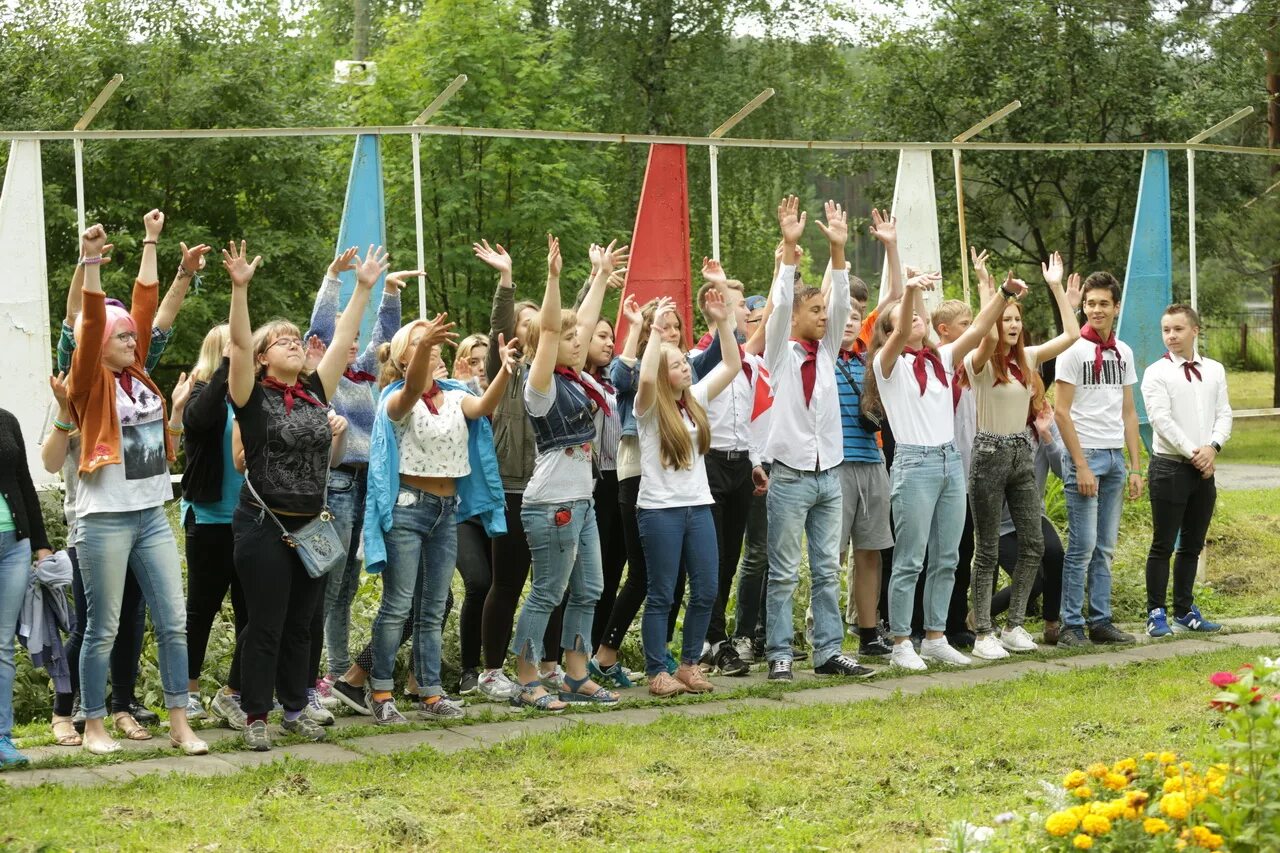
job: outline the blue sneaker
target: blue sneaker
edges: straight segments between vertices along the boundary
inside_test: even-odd
[[[668,647],[665,651],[665,667],[668,674],[674,675],[679,665],[675,657]]]
[[[0,768],[7,769],[21,767],[25,766],[29,764],[29,759],[17,750],[9,736],[4,736],[0,738]]]
[[[1149,614],[1146,625],[1146,632],[1149,637],[1156,638],[1161,638],[1169,636],[1173,633],[1168,623],[1167,614],[1164,608],[1154,608]]]
[[[1174,616],[1172,630],[1179,633],[1184,632],[1201,632],[1206,633],[1217,632],[1222,629],[1222,625],[1207,620],[1203,618],[1197,606],[1193,605],[1187,614],[1183,616]]]
[[[620,662],[616,662],[607,668],[601,667],[594,656],[588,662],[588,670],[591,677],[596,683],[603,685],[612,684],[617,687],[625,689],[635,687],[634,683],[628,676]]]

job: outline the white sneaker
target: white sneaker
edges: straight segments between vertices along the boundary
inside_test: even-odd
[[[993,633],[976,638],[972,652],[973,656],[979,658],[987,660],[996,660],[1008,658],[1009,653]]]
[[[1020,653],[1037,651],[1038,647],[1029,633],[1021,625],[1002,631],[1000,638],[1001,645],[1007,650]]]
[[[478,685],[479,692],[487,699],[494,702],[505,703],[521,692],[521,686],[512,680],[500,669],[485,671],[480,677]]]
[[[321,704],[321,698],[317,690],[313,688],[307,690],[308,703],[303,710],[305,717],[320,726],[329,726],[335,724],[335,719],[332,713]]]
[[[893,645],[889,661],[889,665],[912,671],[927,671],[927,665],[917,653],[910,641],[904,641]]]
[[[921,642],[920,657],[926,659],[959,666],[969,665],[973,661],[949,645],[945,637],[934,640],[926,639]]]
[[[734,638],[733,645],[741,660],[749,664],[754,663],[755,659],[753,644],[749,638],[744,637]]]
[[[206,710],[203,704],[200,693],[196,692],[188,694],[187,713],[187,717],[188,721],[198,720],[206,717]]]

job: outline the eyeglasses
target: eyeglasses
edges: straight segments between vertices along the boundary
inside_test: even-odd
[[[744,321],[749,324],[757,324],[761,322],[761,318],[757,317],[755,318],[748,318]]]
[[[138,337],[136,332],[125,332],[114,335],[114,338],[122,344],[126,344],[130,342],[136,342]]]
[[[268,346],[269,349],[282,345],[290,349],[303,349],[303,342],[297,338],[288,337],[278,339]]]

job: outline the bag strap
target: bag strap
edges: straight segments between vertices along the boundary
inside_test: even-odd
[[[861,396],[861,391],[851,372],[838,357],[835,361],[836,366],[844,376],[851,388],[854,394],[858,399],[860,406]]]
[[[258,504],[277,526],[281,530],[282,536],[286,539],[290,538],[290,534],[277,517],[270,509],[256,491],[246,471],[245,483],[254,499]]]

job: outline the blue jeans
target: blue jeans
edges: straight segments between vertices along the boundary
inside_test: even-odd
[[[1062,621],[1064,628],[1079,628],[1085,625],[1083,610],[1087,576],[1089,599],[1088,624],[1097,625],[1111,622],[1111,564],[1117,540],[1127,473],[1122,449],[1084,449],[1086,463],[1098,481],[1098,495],[1086,498],[1078,493],[1075,464],[1068,454],[1063,458],[1064,492],[1068,516],[1068,544],[1063,565]]]
[[[840,652],[844,628],[839,600],[840,590],[839,539],[843,502],[842,491],[837,468],[821,472],[800,471],[775,461],[771,467],[768,493],[768,584],[766,596],[766,656],[769,661],[792,658],[793,623],[792,601],[799,578],[802,553],[802,535],[807,537],[811,584],[811,607],[814,617],[813,640],[813,663],[818,667]]]
[[[952,443],[939,446],[897,445],[891,472],[891,503],[895,538],[889,596],[891,632],[896,637],[910,636],[917,581],[928,552],[929,564],[924,587],[924,630],[945,632],[959,556],[959,546],[965,523],[966,503],[965,478],[960,455]]]
[[[16,669],[15,658],[16,636],[21,608],[31,571],[32,555],[29,539],[17,539],[14,531],[0,532],[0,738],[11,735],[13,722],[12,697]]]
[[[393,514],[393,524],[386,537],[388,560],[383,572],[383,592],[381,604],[373,624],[372,645],[374,653],[370,684],[374,691],[392,691],[396,653],[403,640],[403,630],[415,600],[417,604],[413,634],[415,675],[421,696],[431,697],[443,694],[440,661],[445,608],[457,554],[456,496],[441,497],[401,484]]]
[[[134,572],[151,613],[166,709],[187,706],[188,666],[185,604],[179,556],[173,534],[162,505],[138,511],[95,513],[79,518],[76,544],[87,601],[87,622],[80,660],[82,706],[88,718],[106,717],[105,695],[108,663],[119,625],[126,572]]]
[[[665,671],[666,641],[677,579],[683,558],[687,574],[689,594],[682,631],[681,663],[698,664],[717,596],[719,559],[717,534],[710,505],[700,506],[637,510],[638,524],[648,571],[648,583],[642,623],[642,639],[647,675],[652,676]]]
[[[357,475],[344,470],[332,469],[329,475],[328,505],[334,517],[334,522],[348,552],[345,566],[331,571],[327,578],[324,602],[324,641],[327,658],[327,672],[336,678],[346,672],[351,665],[349,640],[351,607],[360,582],[361,562],[358,556],[364,517],[367,488],[367,470],[361,470]]]
[[[529,662],[536,663],[545,657],[542,645],[544,631],[552,611],[568,596],[563,613],[561,646],[564,650],[588,653],[595,606],[603,590],[603,569],[593,499],[557,503],[523,503],[521,517],[532,560],[531,585],[518,619],[510,651]]]

